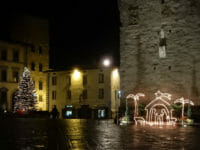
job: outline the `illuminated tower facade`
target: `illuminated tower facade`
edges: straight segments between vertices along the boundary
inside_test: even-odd
[[[120,57],[121,61],[120,68],[121,81],[120,84],[124,97],[130,93],[139,92],[145,93],[148,101],[153,98],[155,92],[158,90],[165,92],[171,93],[174,99],[183,96],[192,99],[196,104],[200,104],[200,61],[200,2],[196,0],[183,0],[181,1],[173,0],[119,0],[120,18],[121,22],[120,33]]]

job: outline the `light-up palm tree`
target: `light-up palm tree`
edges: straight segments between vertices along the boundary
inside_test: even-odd
[[[146,95],[142,93],[137,93],[136,95],[132,94],[130,94],[125,98],[127,99],[132,98],[134,100],[135,108],[134,113],[134,117],[138,116],[138,102],[136,101],[139,101],[139,97],[143,97]]]
[[[177,103],[181,103],[182,105],[182,125],[183,125],[184,111],[184,107],[186,103],[191,105],[195,105],[194,104],[191,100],[187,99],[185,99],[182,97],[174,101],[175,105]]]

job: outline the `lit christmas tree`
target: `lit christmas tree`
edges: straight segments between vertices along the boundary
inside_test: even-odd
[[[36,93],[33,81],[31,77],[30,76],[30,71],[25,67],[21,78],[19,83],[18,90],[15,97],[13,98],[15,99],[14,110],[15,112],[22,111],[28,112],[29,111],[35,111],[36,109],[37,100],[36,99]]]

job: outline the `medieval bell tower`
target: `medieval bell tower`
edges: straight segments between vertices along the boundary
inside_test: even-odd
[[[158,90],[165,92],[171,93],[174,98],[173,99],[183,96],[192,99],[196,104],[200,104],[200,28],[200,1],[196,0],[119,0],[119,5],[121,25],[120,30],[120,56],[121,62],[120,66],[121,84],[121,89],[123,92],[124,98],[128,93],[141,92],[146,94],[147,100],[153,97],[155,92]]]

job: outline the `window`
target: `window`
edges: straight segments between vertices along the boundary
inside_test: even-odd
[[[39,95],[39,101],[42,102],[43,100],[43,99],[42,95]]]
[[[42,72],[43,65],[40,63],[39,66],[39,71]]]
[[[103,99],[104,97],[104,90],[105,89],[101,88],[99,90],[99,97],[98,95],[99,99]]]
[[[99,109],[98,112],[98,118],[105,118],[105,109]]]
[[[7,80],[7,70],[2,70],[1,73],[1,81],[2,81],[6,82]]]
[[[165,2],[165,0],[161,0],[161,3],[164,4]]]
[[[39,46],[39,54],[42,54],[42,46]]]
[[[19,52],[16,50],[14,50],[13,53],[13,60],[14,62],[18,62],[19,60]]]
[[[31,48],[31,52],[35,52],[35,46],[32,45]]]
[[[67,86],[70,86],[71,84],[71,77],[69,76],[67,76]]]
[[[87,85],[87,75],[83,75],[83,86]]]
[[[159,42],[159,46],[166,46],[166,38],[161,38]]]
[[[19,80],[19,75],[18,71],[13,71],[13,80],[14,82],[18,82]]]
[[[55,100],[56,98],[56,91],[52,91],[52,99]]]
[[[39,90],[42,90],[43,88],[43,84],[40,80],[39,82]]]
[[[7,51],[5,50],[4,49],[1,53],[1,59],[3,60],[7,60]]]
[[[54,76],[52,78],[52,85],[56,85],[57,83],[57,78],[58,77]]]
[[[34,71],[35,69],[35,63],[32,62],[31,65],[31,70]]]
[[[83,99],[87,99],[87,90],[85,88],[83,91]]]
[[[99,73],[99,83],[104,83],[104,74],[103,73]]]
[[[71,117],[72,115],[72,110],[67,110],[66,113],[66,117]]]
[[[68,89],[67,92],[67,99],[71,99],[71,90]]]

